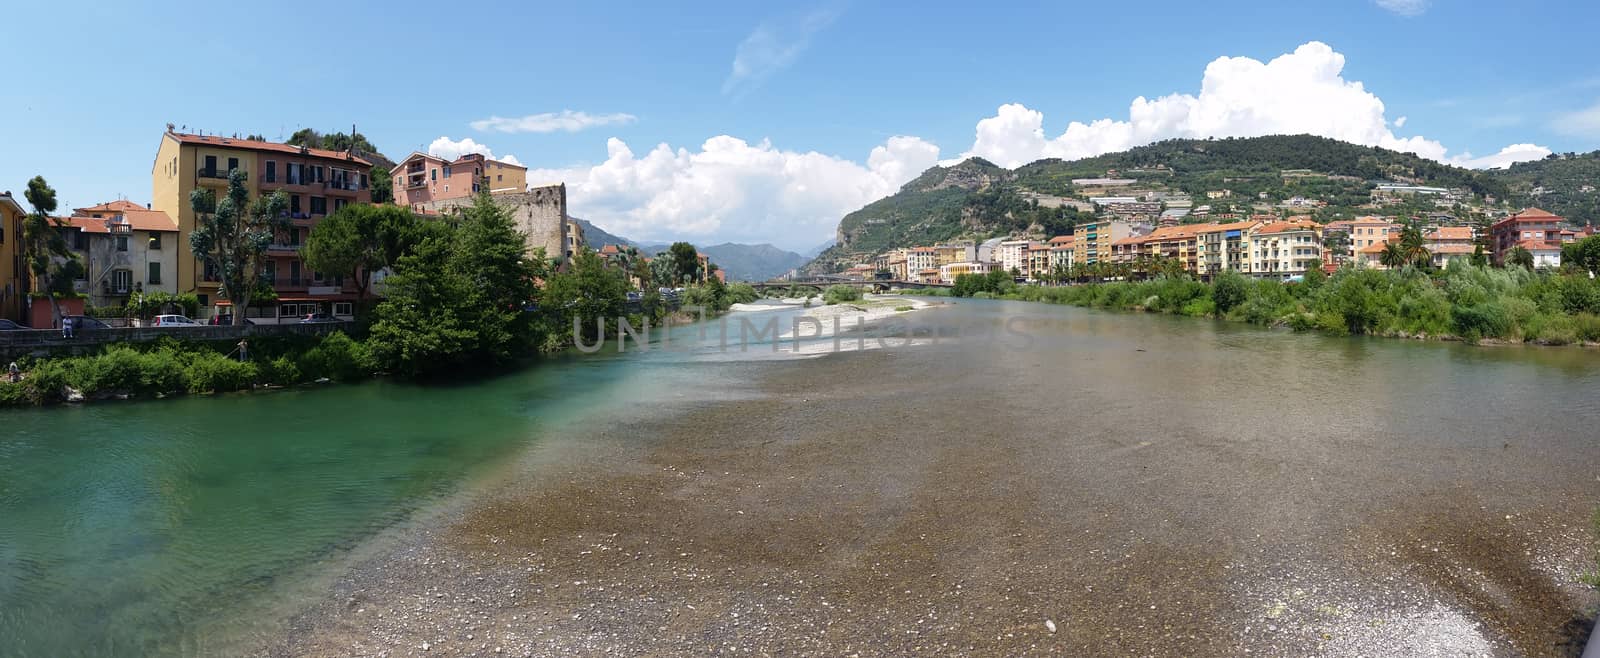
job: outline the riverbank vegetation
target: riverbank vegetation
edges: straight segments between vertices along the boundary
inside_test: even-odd
[[[375,283],[365,272],[386,269],[381,301],[361,304],[357,323],[343,331],[320,337],[249,338],[247,359],[231,344],[165,340],[154,343],[111,345],[91,355],[19,359],[20,382],[0,381],[0,406],[39,405],[81,400],[167,397],[324,382],[349,382],[382,375],[415,380],[456,378],[523,364],[543,353],[565,351],[579,335],[587,341],[599,337],[603,324],[614,331],[616,318],[627,317],[636,326],[661,323],[674,308],[656,286],[678,286],[677,304],[702,306],[709,315],[727,311],[733,304],[754,302],[760,296],[749,284],[726,285],[700,264],[694,247],[685,242],[658,256],[659,273],[641,259],[633,263],[607,261],[585,249],[564,263],[553,262],[541,252],[527,253],[510,211],[484,195],[458,214],[429,220],[397,207],[347,206],[328,218],[307,240],[306,255],[321,270],[356,277],[361,299]],[[192,313],[194,295],[152,294],[122,310],[137,317],[174,305]],[[245,222],[240,213],[216,212],[223,220]],[[225,221],[217,231],[232,234]],[[629,296],[636,283],[644,292]]]
[[[1573,266],[1558,272],[1473,265],[1460,258],[1441,270],[1424,270],[1410,265],[1394,270],[1345,268],[1328,277],[1315,270],[1296,283],[1253,279],[1228,271],[1207,282],[1182,274],[1160,275],[1147,280],[1060,286],[1017,285],[1006,275],[964,275],[955,282],[952,295],[1065,304],[1086,307],[1179,314],[1342,335],[1358,334],[1450,340],[1528,342],[1553,345],[1600,341],[1600,285],[1589,272]]]

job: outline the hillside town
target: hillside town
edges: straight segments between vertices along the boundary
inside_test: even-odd
[[[198,193],[226,195],[232,175],[242,172],[247,198],[260,199],[282,191],[287,201],[259,260],[258,290],[244,316],[251,325],[352,320],[363,295],[382,296],[385,271],[368,272],[372,290],[363,289],[352,272],[323,272],[310,266],[303,251],[311,234],[329,216],[351,205],[395,205],[425,218],[437,218],[471,206],[482,192],[513,213],[527,254],[541,252],[559,265],[587,247],[582,226],[568,216],[565,184],[529,184],[526,167],[472,152],[450,159],[415,151],[396,163],[351,144],[341,149],[267,141],[263,138],[180,132],[170,123],[159,136],[151,171],[151,201],[143,204],[118,199],[48,214],[40,227],[57,233],[59,249],[46,255],[61,281],[47,281],[33,270],[30,250],[47,250],[46,239],[27,244],[26,219],[42,214],[21,193],[0,192],[0,319],[18,327],[57,328],[65,317],[97,317],[116,325],[139,322],[146,301],[155,300],[152,313],[189,313],[194,321],[219,323],[233,316],[216,260],[195,252],[191,237],[203,224],[191,199]],[[649,264],[650,257],[607,244],[597,251],[602,260],[625,268],[635,261]],[[726,278],[703,253],[698,256],[702,277]]]
[[[1025,234],[894,247],[863,257],[841,272],[849,279],[883,279],[923,284],[951,285],[962,274],[1010,273],[1020,283],[1057,283],[1097,280],[1179,271],[1203,277],[1230,270],[1260,279],[1295,280],[1314,268],[1330,274],[1342,267],[1386,269],[1416,260],[1396,254],[1405,227],[1418,229],[1433,266],[1443,267],[1456,258],[1499,265],[1514,261],[1536,268],[1560,268],[1562,246],[1596,233],[1592,225],[1580,225],[1541,209],[1499,210],[1491,203],[1475,203],[1470,191],[1387,181],[1367,182],[1371,198],[1359,208],[1367,214],[1319,222],[1318,210],[1329,206],[1326,200],[1296,195],[1278,202],[1263,192],[1253,199],[1236,201],[1233,189],[1205,190],[1200,206],[1186,194],[1157,189],[1128,190],[1141,185],[1137,178],[1118,178],[1113,170],[1104,177],[1072,179],[1076,197],[1031,195],[1034,206],[1065,207],[1082,214],[1069,233],[1044,235],[1037,225]],[[1284,180],[1316,178],[1361,186],[1361,179],[1296,170],[1281,172]]]

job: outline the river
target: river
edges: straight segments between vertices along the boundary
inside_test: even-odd
[[[623,596],[608,621],[504,631],[493,641],[535,653],[594,646],[697,652],[731,642],[773,651],[878,646],[890,653],[943,643],[972,652],[1026,653],[1056,645],[1080,653],[1229,653],[1243,646],[1278,654],[1313,645],[1335,656],[1415,642],[1473,652],[1557,655],[1587,632],[1581,617],[1594,598],[1572,580],[1595,544],[1585,524],[1598,500],[1600,352],[1580,349],[1499,348],[1294,334],[1200,320],[965,299],[954,306],[913,314],[926,321],[1011,328],[997,341],[968,340],[794,360],[759,349],[715,351],[714,336],[687,352],[610,353],[554,359],[523,372],[461,386],[420,386],[383,382],[256,394],[5,413],[0,458],[0,653],[23,656],[235,653],[264,640],[278,653],[357,653],[352,646],[477,648],[427,624],[401,624],[375,640],[376,617],[433,598],[474,610],[431,566],[440,556],[466,560],[476,578],[521,592],[514,614],[567,613]],[[351,588],[362,591],[360,608],[297,618],[289,643],[275,642],[296,611]],[[424,534],[413,581],[381,573],[395,544]],[[647,557],[599,571],[585,560],[597,549]],[[745,610],[744,622],[682,611],[679,599],[720,611]],[[609,595],[543,586],[610,578]],[[506,560],[503,541],[541,555],[538,567]],[[481,628],[512,627],[510,612],[483,611]],[[683,568],[720,572],[714,583],[681,579]],[[657,620],[674,634],[642,644]],[[544,558],[544,547],[572,545],[572,556]],[[609,548],[575,550],[609,534]]]

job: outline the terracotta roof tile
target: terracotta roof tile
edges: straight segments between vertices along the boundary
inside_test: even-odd
[[[302,154],[302,147],[270,142],[224,137],[216,135],[199,135],[170,132],[166,134],[181,143],[205,145],[254,151],[262,151],[295,154]],[[315,157],[341,160],[370,167],[371,163],[361,158],[350,155],[343,151],[308,148],[304,152]]]

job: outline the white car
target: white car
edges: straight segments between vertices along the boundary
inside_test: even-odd
[[[181,315],[157,315],[154,319],[152,325],[156,327],[177,326],[200,326],[200,323]]]

